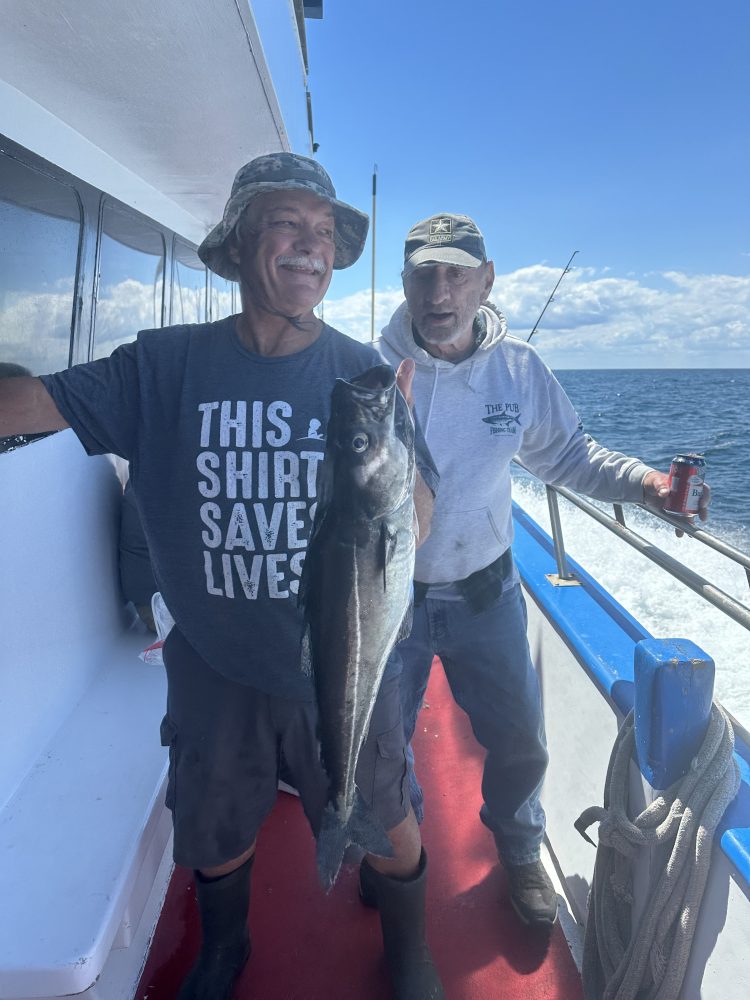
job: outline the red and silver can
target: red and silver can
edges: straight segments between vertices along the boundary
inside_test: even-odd
[[[699,504],[703,491],[705,463],[703,456],[692,453],[676,455],[671,464],[669,476],[669,495],[663,509],[667,512],[678,515],[691,516],[698,512]]]

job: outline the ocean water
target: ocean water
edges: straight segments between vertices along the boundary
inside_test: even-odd
[[[750,448],[750,370],[659,370],[559,371],[555,373],[572,401],[588,433],[603,445],[636,457],[667,472],[673,455],[688,450],[706,456],[706,480],[712,487],[711,513],[705,528],[744,552],[750,552]],[[750,730],[750,632],[726,616],[570,504],[559,499],[566,551],[601,583],[656,637],[691,639],[712,656],[716,664],[716,696],[745,727]],[[677,538],[669,526],[636,507],[626,507],[626,524],[750,608],[750,584],[743,568],[691,538]],[[519,471],[514,476],[514,498],[549,532],[549,518],[544,488]]]

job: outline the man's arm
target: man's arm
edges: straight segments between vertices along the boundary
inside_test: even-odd
[[[543,419],[526,433],[518,457],[522,465],[549,485],[563,485],[600,500],[613,501],[640,502],[657,509],[663,509],[669,495],[668,475],[645,464],[638,459],[605,448],[584,432],[570,401],[561,386],[549,372],[549,408]],[[701,521],[707,520],[711,496],[710,488],[705,484],[698,514]],[[678,537],[683,533],[677,528]]]
[[[44,385],[37,377],[20,377],[0,379],[0,438],[17,434],[31,434],[64,429],[69,427]]]

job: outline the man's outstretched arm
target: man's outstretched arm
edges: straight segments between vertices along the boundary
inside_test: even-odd
[[[0,438],[17,434],[31,434],[64,429],[70,426],[60,412],[41,380],[35,377],[20,377],[0,379]]]

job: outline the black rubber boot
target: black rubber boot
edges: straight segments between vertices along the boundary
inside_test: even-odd
[[[360,894],[366,905],[376,905],[380,914],[385,956],[390,975],[395,1000],[444,1000],[444,991],[425,939],[425,901],[427,857],[423,849],[417,873],[407,880],[386,876],[374,870],[365,859],[360,866]]]
[[[254,856],[230,874],[208,881],[195,871],[195,882],[203,939],[198,959],[182,985],[177,1000],[231,1000],[234,985],[250,955],[251,945],[247,923],[250,893],[250,877]]]

